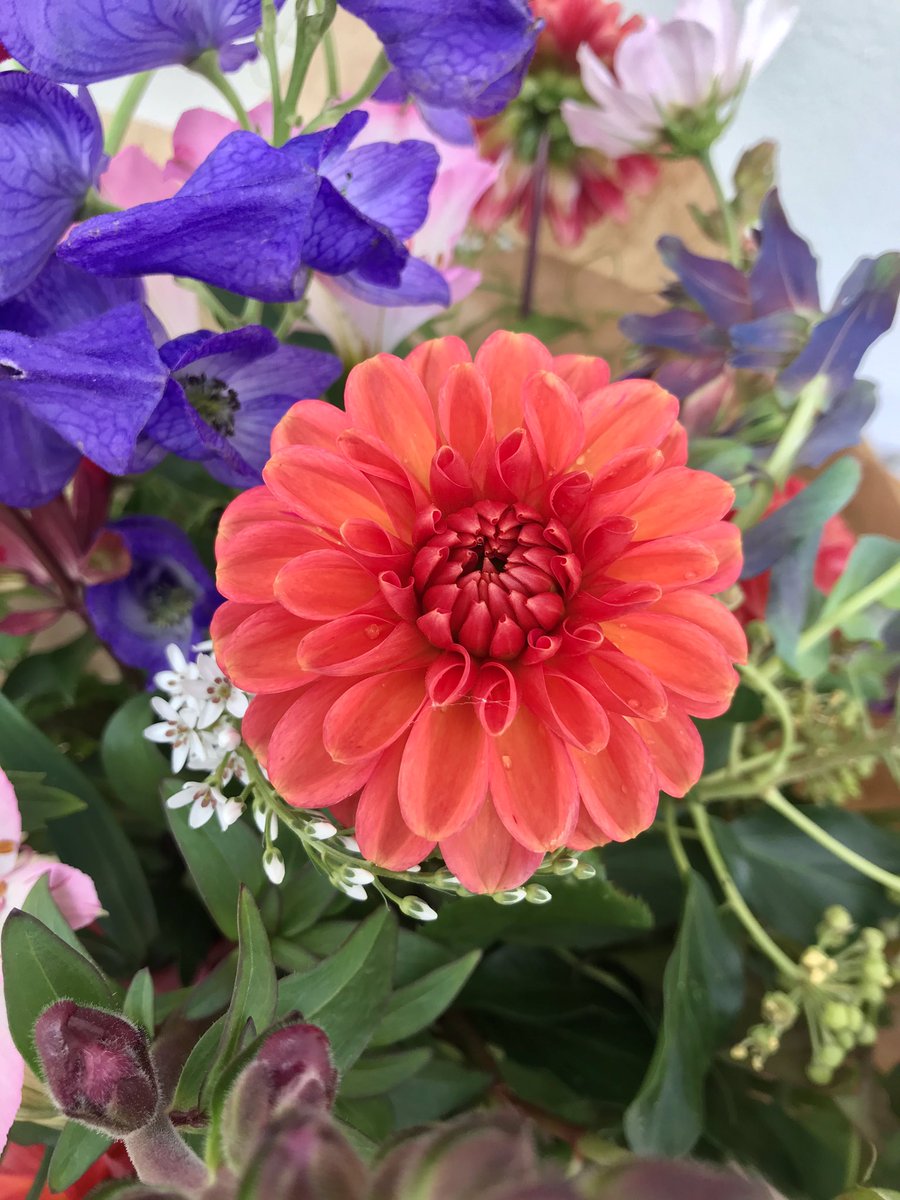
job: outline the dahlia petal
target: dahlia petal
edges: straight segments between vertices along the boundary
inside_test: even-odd
[[[695,586],[713,576],[719,567],[716,555],[700,541],[684,537],[663,537],[641,543],[628,550],[619,560],[609,565],[606,570],[607,576],[625,581],[652,581],[665,591]]]
[[[265,485],[260,485],[241,492],[228,506],[219,521],[218,536],[224,541],[250,527],[270,521],[293,521],[293,516],[283,503],[276,499]]]
[[[642,493],[624,512],[636,522],[635,540],[643,541],[662,536],[695,532],[721,519],[733,507],[734,491],[730,484],[707,472],[678,467],[663,471],[650,479]]]
[[[372,484],[362,472],[334,453],[315,447],[295,445],[276,452],[263,471],[264,480],[275,496],[291,510],[317,525],[336,531],[344,521],[351,519],[371,520],[391,530],[392,524],[382,501]]]
[[[375,522],[362,519],[351,519],[342,524],[339,532],[344,546],[362,563],[378,574],[389,569],[399,572],[408,572],[412,562],[412,553],[408,546]]]
[[[395,531],[405,540],[411,536],[417,511],[427,499],[426,491],[414,476],[409,473],[386,444],[373,435],[353,429],[342,434],[338,441],[338,447],[347,460],[363,474],[375,490]]]
[[[458,452],[471,467],[480,464],[480,477],[494,447],[491,392],[480,370],[472,362],[458,363],[449,369],[438,396],[438,415],[443,438]]]
[[[380,354],[353,368],[347,380],[345,392],[345,405],[351,424],[371,433],[385,443],[401,464],[425,487],[428,483],[431,460],[436,448],[435,419],[425,388],[412,370],[401,360],[390,354]]]
[[[495,435],[498,441],[523,424],[523,384],[528,377],[538,370],[552,370],[552,356],[543,344],[529,334],[499,331],[492,334],[482,345],[475,356],[475,364],[487,382],[492,398],[492,413]]]
[[[338,436],[350,427],[350,421],[346,413],[326,401],[318,399],[305,399],[296,403],[285,413],[272,432],[271,448],[273,453],[291,445],[303,445],[316,446],[326,450],[333,449]]]
[[[348,764],[335,762],[326,750],[322,738],[322,727],[327,713],[349,685],[345,680],[319,680],[305,690],[279,721],[272,734],[269,746],[269,773],[273,784],[287,803],[300,808],[321,808],[346,798],[359,789],[366,781],[372,769],[371,760]]]
[[[703,629],[720,643],[731,660],[740,663],[747,663],[748,649],[746,634],[737,617],[720,601],[707,594],[691,590],[665,595],[654,607],[653,612],[665,613],[689,621]]]
[[[656,767],[660,788],[672,797],[683,797],[699,780],[703,767],[703,744],[696,727],[681,707],[672,702],[663,720],[651,723],[637,718],[630,718],[630,722],[646,744]]]
[[[578,354],[566,354],[554,356],[552,371],[558,376],[572,389],[579,401],[583,403],[591,394],[609,385],[610,369],[606,361],[597,357]]]
[[[269,604],[275,600],[275,578],[283,567],[297,556],[326,547],[329,543],[298,521],[279,520],[255,521],[235,531],[235,501],[225,512],[233,519],[223,533],[224,518],[216,541],[217,583],[220,592],[229,599],[252,604]],[[238,500],[249,494],[245,492]]]
[[[737,526],[728,521],[720,521],[706,528],[694,531],[693,537],[702,542],[717,556],[717,570],[712,576],[698,584],[699,589],[705,593],[714,594],[724,591],[738,581],[743,563],[743,556],[741,532]]]
[[[259,611],[260,605],[253,603],[240,603],[229,600],[220,605],[212,617],[210,629],[212,640],[217,643],[221,640],[226,638],[245,620]]]
[[[446,706],[454,703],[468,693],[475,670],[469,652],[463,647],[459,646],[442,654],[432,662],[426,673],[426,684],[429,698],[434,706]]]
[[[528,495],[540,484],[543,474],[539,460],[533,443],[524,429],[515,429],[505,436],[497,447],[488,468],[487,477],[488,489],[494,494],[499,494],[511,500],[516,500]]]
[[[635,446],[658,447],[670,432],[678,416],[678,400],[654,382],[647,380],[628,380],[612,384],[589,397],[582,406],[585,429],[585,449],[579,465],[593,473],[615,456]]]
[[[432,460],[430,471],[430,492],[435,502],[442,511],[454,511],[471,504],[475,498],[471,474],[465,459],[457,450],[450,446],[441,446]]]
[[[620,842],[632,838],[652,824],[658,806],[659,792],[656,767],[646,744],[631,725],[623,718],[613,715],[610,719],[609,741],[605,748],[593,754],[572,747],[570,751],[583,806],[608,840]]]
[[[381,594],[391,608],[401,619],[410,623],[414,623],[419,615],[419,606],[412,579],[403,584],[396,572],[387,571],[381,573],[378,578],[378,586]]]
[[[304,682],[305,673],[297,659],[298,648],[311,623],[285,611],[278,603],[258,609],[225,635],[220,626],[213,625],[213,638],[217,657],[232,681],[241,689],[255,693],[289,690]]]
[[[490,788],[500,819],[512,836],[528,849],[535,851],[551,850],[564,844],[577,818],[577,787],[574,772],[564,744],[538,716],[523,705],[508,730],[491,741]]]
[[[533,374],[525,383],[523,390],[525,427],[530,435],[547,475],[555,475],[565,470],[580,452],[584,441],[584,425],[580,406],[572,389],[549,370]]]
[[[406,737],[399,737],[380,757],[362,791],[355,817],[354,835],[364,858],[389,870],[402,871],[419,863],[430,854],[434,847],[434,842],[412,833],[403,818],[398,797],[398,776],[406,742]]]
[[[336,676],[366,675],[375,672],[427,664],[437,654],[414,626],[370,614],[355,614],[330,621],[308,632],[297,650],[299,660],[305,669]]]
[[[419,711],[425,698],[425,674],[419,669],[374,675],[350,686],[328,711],[323,724],[323,740],[326,748],[334,761],[349,763],[378,754],[392,744],[412,722]]]
[[[688,710],[692,699],[706,704],[718,701],[727,706],[739,680],[728,656],[719,641],[691,622],[663,613],[644,612],[629,615],[605,624],[603,630],[607,638],[625,654],[648,667],[665,686],[678,693]]]
[[[668,694],[653,672],[611,646],[606,644],[600,652],[592,657],[585,668],[569,666],[570,672],[577,671],[576,678],[594,694],[607,711],[617,712],[627,716],[638,716],[649,721],[659,720],[665,715],[668,705]]]
[[[663,467],[685,466],[689,456],[688,430],[683,425],[676,423],[658,447],[663,456]]]
[[[520,672],[525,702],[531,710],[563,740],[580,749],[594,754],[606,745],[609,735],[609,724],[605,710],[592,692],[567,673],[557,672],[540,665]]]
[[[578,851],[583,851],[606,845],[611,840],[593,819],[584,804],[580,802],[577,822],[567,841],[568,848]]]
[[[543,860],[543,852],[526,849],[510,834],[498,817],[493,801],[488,794],[472,822],[459,832],[441,840],[440,848],[445,864],[468,890],[477,894],[493,893],[517,887],[530,878]]]
[[[509,669],[500,663],[487,662],[480,667],[472,691],[472,696],[479,719],[488,734],[497,735],[505,732],[515,718],[519,707],[519,691],[515,677]]]
[[[488,736],[484,731],[471,704],[464,702],[445,707],[426,706],[420,713],[412,727],[404,752],[399,775],[399,796],[401,812],[409,827],[419,836],[436,841],[458,832],[471,820],[485,799],[488,782]]]
[[[338,549],[313,550],[292,558],[279,569],[274,582],[275,594],[279,602],[293,614],[313,620],[326,620],[347,615],[371,605],[379,594],[378,579],[351,556]]]
[[[415,348],[406,358],[406,364],[421,380],[431,401],[434,413],[438,413],[438,398],[445,381],[453,367],[458,364],[471,363],[471,355],[464,341],[455,335],[427,341]]]
[[[282,717],[299,697],[302,689],[293,689],[288,691],[257,695],[253,697],[241,722],[241,732],[243,739],[264,767],[267,765],[269,743],[275,728]]]

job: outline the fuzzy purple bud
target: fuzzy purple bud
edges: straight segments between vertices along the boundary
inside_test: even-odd
[[[368,1171],[327,1113],[307,1109],[302,1113],[285,1115],[275,1126],[268,1128],[265,1142],[242,1180],[239,1195],[247,1200],[293,1200],[297,1197],[326,1197],[330,1200],[364,1200],[368,1193]]]
[[[658,1200],[661,1196],[669,1200],[785,1200],[761,1179],[691,1161],[637,1159],[617,1169],[597,1187],[590,1188],[590,1195],[596,1200]]]
[[[159,1103],[158,1085],[145,1034],[120,1016],[97,1009],[82,1007],[71,1001],[59,1001],[48,1008],[37,1021],[34,1032],[35,1044],[41,1059],[46,1080],[55,1103],[65,1115],[107,1133],[121,1136],[142,1128],[153,1118]]]

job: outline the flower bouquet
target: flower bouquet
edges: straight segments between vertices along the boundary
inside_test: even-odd
[[[815,253],[789,221],[769,142],[748,150],[727,185],[711,154],[752,80],[790,31],[796,12],[785,0],[683,0],[665,23],[596,0],[340,0],[193,0],[0,0],[0,711],[0,1141],[0,1200],[62,1196],[138,1200],[682,1200],[879,1200],[900,1182],[900,1072],[891,1032],[892,987],[900,978],[897,685],[900,662],[900,543],[847,522],[875,387],[858,376],[867,348],[892,326],[900,290],[900,253],[857,262],[833,299],[822,297]],[[634,279],[612,332],[607,302],[589,286],[577,320],[550,310],[549,240],[589,271],[595,230],[627,246],[643,204],[687,205],[685,171],[696,203],[657,244],[669,283],[649,302]],[[217,107],[185,110],[157,156],[148,156],[134,116],[172,70],[198,78]],[[118,106],[101,120],[89,87],[123,79]]]

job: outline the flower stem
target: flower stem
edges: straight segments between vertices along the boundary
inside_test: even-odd
[[[770,787],[764,791],[763,798],[768,805],[783,816],[837,858],[851,866],[861,874],[879,883],[889,890],[900,893],[900,876],[876,865],[835,838],[788,801],[776,788]]]
[[[113,115],[106,132],[104,148],[109,157],[115,155],[121,148],[135,113],[154,75],[152,69],[133,76]]]
[[[704,171],[713,190],[722,219],[730,262],[739,270],[743,265],[743,255],[741,250],[739,234],[732,208],[726,197],[723,187],[712,160],[710,149],[697,152],[697,159]]]
[[[691,802],[690,809],[700,840],[713,871],[725,895],[727,902],[751,939],[763,953],[778,969],[786,979],[796,979],[800,973],[799,968],[773,940],[750,909],[737,887],[715,840],[706,810],[699,803]]]
[[[251,131],[253,127],[245,108],[237,93],[221,69],[216,51],[212,50],[203,53],[191,65],[191,69],[205,78],[217,89],[232,109],[240,125],[244,130]]]
[[[300,95],[311,61],[321,38],[333,22],[336,12],[336,0],[324,0],[320,14],[310,14],[307,0],[296,0],[297,28],[294,55],[288,84],[284,94],[284,128],[275,130],[275,145],[282,145],[289,133],[289,125],[293,124]]]
[[[690,863],[685,851],[680,831],[678,827],[675,802],[668,798],[665,802],[664,813],[664,827],[667,840],[675,865],[682,880],[686,879],[690,872]]]
[[[282,92],[277,50],[277,15],[274,0],[263,0],[263,18],[260,38],[262,50],[267,63],[269,73],[273,120],[273,133],[279,131],[284,125]]]
[[[371,95],[388,72],[389,65],[386,57],[382,51],[378,56],[361,86],[351,97],[337,105],[328,106],[312,121],[305,127],[304,132],[309,133],[333,124],[344,115],[356,107]]]
[[[766,465],[767,472],[777,487],[783,487],[787,481],[798,453],[812,431],[817,417],[824,407],[827,399],[827,381],[822,377],[816,377],[802,390],[788,422]]]
[[[39,1200],[44,1193],[44,1188],[48,1178],[51,1158],[53,1151],[53,1146],[46,1146],[41,1160],[32,1183],[24,1200]]]
[[[336,50],[332,31],[328,29],[323,38],[322,43],[324,51],[327,75],[328,97],[329,101],[337,99],[340,94],[340,78]]]
[[[532,313],[534,287],[536,279],[541,226],[546,195],[550,140],[550,127],[546,124],[541,134],[532,171],[532,209],[529,230],[529,236],[520,304],[520,316],[527,317]]]
[[[209,1180],[206,1166],[182,1139],[175,1129],[166,1113],[161,1111],[149,1124],[124,1138],[126,1149],[136,1173],[141,1182],[156,1186],[172,1186],[193,1192],[204,1187]]]
[[[900,587],[900,561],[866,586],[860,589],[814,623],[800,637],[798,643],[798,654],[802,654],[816,645],[851,617],[862,611],[892,591]]]
[[[778,688],[752,664],[748,663],[739,668],[741,674],[754,690],[768,701],[780,724],[783,735],[781,745],[775,755],[767,765],[767,773],[770,780],[776,779],[785,768],[796,748],[795,723],[789,706]]]

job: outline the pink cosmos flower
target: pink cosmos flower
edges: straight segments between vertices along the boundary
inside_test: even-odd
[[[316,399],[295,404],[276,428],[264,486],[244,492],[224,512],[217,543],[218,587],[227,598],[211,624],[217,660],[239,687],[254,693],[242,732],[285,800],[299,808],[339,808],[369,861],[404,870],[439,850],[449,868],[471,892],[493,892],[516,886],[532,874],[547,851],[629,839],[651,824],[661,789],[678,797],[695,783],[702,769],[702,744],[690,717],[724,713],[738,680],[731,664],[747,654],[742,627],[713,594],[735,582],[741,568],[740,532],[726,520],[734,493],[720,478],[686,467],[687,446],[673,397],[648,380],[612,383],[602,359],[552,353],[529,335],[500,332],[488,339],[473,359],[460,338],[422,343],[405,361],[384,353],[354,368],[346,386],[346,413]]]
[[[769,61],[794,24],[798,8],[787,0],[750,0],[740,16],[733,0],[681,0],[674,19],[663,23],[648,18],[643,29],[621,40],[609,69],[589,46],[583,44],[578,53],[583,83],[594,105],[572,100],[563,104],[563,114],[574,142],[617,158],[669,142],[679,146],[679,130],[684,131],[686,153],[705,138],[707,147],[721,131],[720,109]]]
[[[22,824],[15,792],[7,775],[0,768],[0,929],[11,910],[21,906],[34,884],[43,876],[48,876],[51,894],[61,913],[74,930],[92,924],[102,911],[93,881],[81,871],[46,856],[37,854],[22,844]],[[20,1103],[24,1076],[24,1063],[10,1036],[2,994],[0,990],[0,1073],[3,1083],[0,1093],[0,1150],[4,1146]],[[2,988],[2,963],[0,963],[0,988]]]
[[[477,202],[498,178],[499,166],[480,157],[476,147],[444,142],[426,125],[413,104],[388,104],[371,101],[360,107],[369,114],[369,122],[353,144],[360,145],[381,141],[398,142],[409,138],[433,143],[441,158],[438,174],[430,196],[428,219],[409,242],[410,251],[443,272],[450,288],[452,305],[464,299],[480,284],[480,272],[454,263],[454,254]],[[392,349],[423,324],[447,310],[439,306],[411,306],[386,308],[370,304],[351,295],[335,280],[324,276],[313,279],[308,292],[309,317],[327,335],[345,362],[355,363],[379,351]]]

